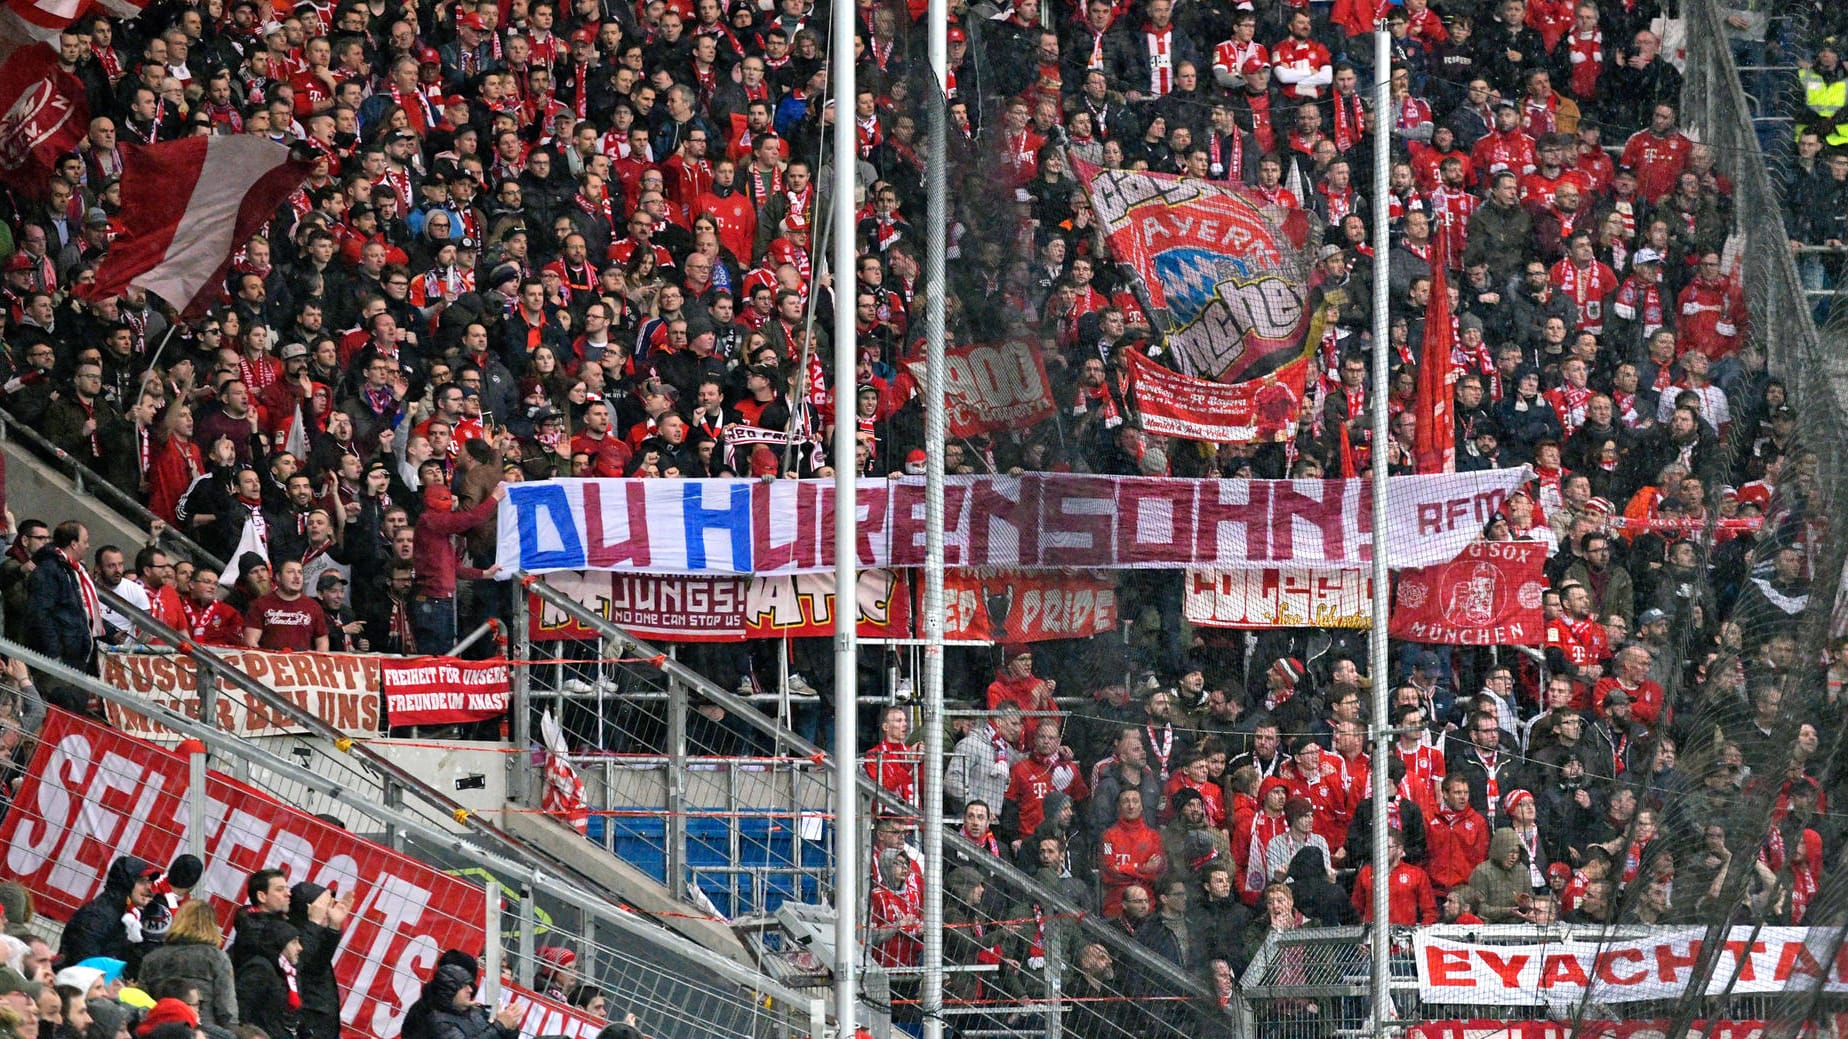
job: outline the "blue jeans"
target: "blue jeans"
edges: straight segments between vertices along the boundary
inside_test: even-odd
[[[420,654],[439,655],[448,651],[456,643],[456,607],[454,598],[434,599],[421,597],[413,598],[411,622],[417,650]]]

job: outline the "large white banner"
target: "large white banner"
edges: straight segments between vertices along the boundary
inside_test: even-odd
[[[1197,480],[1034,474],[1017,477],[951,476],[945,485],[945,565],[952,567],[1065,568],[1107,569],[1132,568],[1322,566],[1363,567],[1370,562],[1372,493],[1368,480]],[[706,574],[807,573],[833,569],[834,485],[826,480],[562,479],[511,485],[499,508],[499,573],[587,570]],[[1531,476],[1526,468],[1391,479],[1388,536],[1393,566],[1425,566],[1449,561],[1476,537],[1509,492]],[[916,567],[924,564],[924,487],[922,478],[860,480],[856,494],[857,560],[862,567]]]
[[[1568,940],[1516,945],[1493,944],[1447,937],[1438,932],[1468,933],[1459,929],[1421,928],[1413,935],[1420,997],[1428,1003],[1522,1006],[1576,1003],[1583,999],[1611,1003],[1679,998],[1693,980],[1695,967],[1701,960],[1707,930],[1692,928],[1664,928],[1647,936],[1594,941]],[[1848,993],[1848,957],[1841,955],[1834,934],[1826,929],[1732,927],[1705,988],[1705,995],[1775,993],[1791,990]]]

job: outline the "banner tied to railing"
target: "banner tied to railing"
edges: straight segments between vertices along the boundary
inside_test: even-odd
[[[1563,936],[1511,945],[1470,939],[1462,928],[1420,929],[1413,935],[1420,998],[1428,1003],[1507,1006],[1578,1005],[1680,999],[1690,985],[1700,984],[1706,997],[1780,993],[1797,989],[1835,994],[1848,993],[1848,953],[1827,928],[1733,926],[1726,936],[1710,974],[1702,982],[1697,971],[1709,933],[1700,927],[1664,927],[1645,935],[1579,940]]]
[[[1313,566],[1362,567],[1370,561],[1372,491],[1366,480],[1200,480],[1029,473],[1019,477],[957,476],[945,481],[945,564],[951,567],[1059,568],[1086,569]],[[675,574],[791,574],[832,571],[835,489],[830,480],[746,480],[560,479],[510,485],[498,513],[500,575],[577,570]],[[1428,566],[1453,560],[1498,511],[1507,494],[1532,476],[1522,469],[1393,478],[1389,483],[1388,538],[1394,566]],[[925,504],[922,478],[860,480],[855,498],[856,558],[861,567],[918,567],[924,564]]]
[[[742,639],[832,637],[835,611],[834,576],[828,573],[753,577],[638,574],[582,571],[549,574],[545,584],[640,638],[717,643]],[[1086,637],[1117,630],[1116,582],[1109,572],[983,571],[951,570],[945,576],[945,638],[955,641],[1031,642]],[[920,635],[913,623],[916,588],[904,571],[876,569],[859,572],[857,630],[861,638],[911,638]],[[598,633],[539,596],[531,597],[529,633],[534,640],[595,640]]]
[[[399,1034],[405,1010],[416,1000],[442,949],[481,949],[486,904],[480,887],[277,800],[258,789],[212,772],[207,774],[203,874],[190,897],[212,901],[227,932],[245,896],[245,880],[257,869],[278,868],[292,881],[310,881],[351,896],[353,905],[333,960],[344,1033],[364,1039],[392,1039]],[[0,829],[6,876],[30,890],[38,913],[63,923],[81,906],[101,894],[108,868],[117,856],[133,856],[162,867],[193,847],[190,830],[190,770],[188,758],[62,711],[52,710]],[[591,1039],[608,1023],[503,980],[503,1001],[521,1008],[521,1039],[549,1036]]]

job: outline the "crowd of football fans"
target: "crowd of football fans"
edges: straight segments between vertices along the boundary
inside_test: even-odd
[[[988,713],[960,727],[947,790],[965,835],[1102,913],[1187,969],[1224,983],[1267,929],[1366,918],[1375,867],[1390,872],[1393,921],[1683,920],[1735,914],[1800,923],[1836,844],[1823,742],[1840,724],[1848,650],[1799,640],[1824,511],[1780,374],[1767,371],[1724,247],[1740,224],[1727,164],[1678,125],[1681,81],[1661,4],[1527,0],[1389,4],[1392,106],[1371,104],[1372,12],[1362,4],[1141,0],[955,5],[946,99],[926,71],[921,4],[856,3],[857,93],[850,116],[828,101],[827,10],[802,0],[518,0],[442,3],[162,0],[133,20],[87,15],[57,41],[94,118],[47,183],[0,185],[0,407],[228,564],[225,574],[158,543],[96,548],[83,524],[20,520],[0,575],[8,634],[81,668],[135,627],[95,594],[112,589],[210,645],[439,653],[499,598],[470,588],[493,573],[493,504],[504,481],[586,476],[819,476],[831,473],[833,308],[857,315],[856,472],[918,471],[923,424],[913,370],[924,295],[943,291],[956,335],[1025,324],[1037,333],[1058,413],[1035,428],[953,440],[949,471],[1314,477],[1411,470],[1417,365],[1453,367],[1458,470],[1531,465],[1537,475],[1483,534],[1548,544],[1543,660],[1500,650],[1397,646],[1393,674],[1369,676],[1349,635],[1296,629],[1232,636],[1182,623],[1178,573],[1122,576],[1128,650],[1114,637],[1041,653],[1010,646],[991,686],[991,655],[957,655],[951,683]],[[1073,161],[1239,183],[1272,206],[1301,206],[1323,230],[1306,294],[1320,332],[1299,435],[1287,444],[1218,446],[1141,433],[1123,354],[1157,336],[1129,277],[1112,261]],[[314,173],[263,234],[239,244],[216,309],[186,321],[142,292],[93,301],[82,292],[117,230],[124,145],[237,132],[305,143]],[[1785,194],[1793,245],[1840,245],[1848,202],[1848,133],[1829,9],[1798,31],[1754,0],[1725,17],[1741,63],[1802,65],[1791,83],[1757,72],[1800,118]],[[1060,926],[983,896],[980,870],[950,873],[957,955],[1031,965]],[[902,820],[881,820],[873,892],[880,957],[915,962],[921,885]],[[837,117],[857,123],[856,270],[820,271],[833,158],[822,148]],[[924,138],[934,104],[948,119],[952,262],[943,287],[923,283]],[[1365,730],[1372,684],[1391,686],[1393,842],[1384,865],[1371,859]],[[867,767],[889,790],[917,801],[916,752],[903,710],[885,713]],[[1104,949],[1069,949],[1067,993],[1112,985]],[[1392,341],[1372,342],[1373,255],[1389,250]],[[1391,157],[1389,226],[1370,226],[1369,173],[1377,148]],[[728,649],[708,659],[726,683],[775,670]],[[1451,357],[1422,357],[1426,320],[1455,322]],[[734,425],[800,434],[790,448],[727,441]],[[827,688],[826,654],[798,651],[798,685]],[[1830,284],[1837,256],[1803,252],[1812,285]],[[1445,265],[1455,301],[1430,309],[1432,264]],[[1392,350],[1390,386],[1368,385],[1373,349]],[[1371,413],[1393,415],[1389,442],[1370,442]]]
[[[195,890],[206,872],[201,859],[184,853],[165,868],[131,855],[114,858],[98,894],[75,910],[59,931],[51,930],[28,889],[16,881],[0,882],[0,1035],[20,1039],[339,1039],[344,992],[331,966],[353,907],[353,896],[306,880],[291,884],[283,870],[263,868],[247,876],[227,934],[213,901]],[[402,1009],[401,1034],[408,1039],[518,1039],[523,1007],[512,1002],[492,1009],[474,1000],[483,982],[478,958],[466,950],[444,950]],[[584,980],[569,949],[541,947],[535,988],[601,1022],[611,1018],[609,997]],[[642,1039],[633,1013],[599,1031],[597,1039]]]

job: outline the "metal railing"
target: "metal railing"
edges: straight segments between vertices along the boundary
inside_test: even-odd
[[[297,784],[396,835],[399,848],[470,883],[491,878],[504,889],[515,924],[506,935],[514,948],[496,948],[519,983],[532,987],[538,966],[535,951],[540,941],[576,952],[579,976],[610,994],[614,1005],[633,1009],[646,1020],[650,1034],[685,1039],[781,1039],[810,1007],[808,997],[742,964],[685,941],[633,909],[607,902],[601,893],[549,873],[525,859],[506,856],[474,839],[448,831],[336,778],[321,777],[256,744],[173,710],[153,705],[19,645],[0,638],[0,651],[41,673],[203,744],[219,763],[238,763],[237,774],[253,776],[260,789],[265,776],[293,775]],[[203,818],[203,789],[199,790],[194,812]],[[277,800],[297,803],[285,792]]]
[[[643,985],[669,994],[673,985],[726,984],[773,996],[781,1014],[807,1008],[808,997],[730,958],[684,940],[641,910],[612,900],[601,885],[464,808],[390,759],[389,755],[342,734],[203,647],[187,643],[185,651],[219,688],[214,695],[248,697],[247,702],[286,718],[307,733],[299,742],[315,765],[331,772],[335,779],[248,746],[249,741],[230,741],[225,750],[241,777],[303,808],[324,797],[379,821],[390,843],[460,869],[484,869],[511,889],[522,891],[545,910],[561,940],[595,954],[606,976],[621,982],[623,992]],[[209,728],[196,720],[153,706],[126,692],[103,685],[97,694],[188,736]],[[103,590],[100,594],[144,630],[180,645],[183,638],[150,615]],[[518,978],[531,979],[535,969],[533,924],[523,924],[518,949],[509,958]],[[649,982],[656,960],[675,955],[699,972],[670,972]],[[688,1030],[700,1028],[702,1015],[690,1012],[683,1023]],[[663,995],[661,1012],[666,1014],[673,999]],[[26,657],[36,670],[44,657]],[[228,738],[211,730],[218,745]]]
[[[41,459],[64,470],[79,494],[87,493],[108,503],[111,508],[149,529],[157,520],[165,524],[140,501],[85,466],[34,429],[0,407],[0,439],[18,438],[29,444]],[[180,531],[167,524],[159,539],[177,546],[192,562],[208,564],[222,572],[226,564]]]
[[[979,869],[990,885],[1003,889],[1008,897],[1041,907],[1048,921],[1046,946],[1060,945],[1065,963],[1076,962],[1078,948],[1093,942],[1102,946],[1144,986],[1142,999],[1122,1001],[1125,1027],[1112,1027],[1126,1036],[1178,1036],[1199,1027],[1236,1026],[1238,1019],[1219,1010],[1214,995],[1202,981],[1142,945],[1121,928],[1108,925],[1060,892],[1052,891],[1002,857],[993,856],[952,830],[945,834],[945,854]],[[604,637],[608,657],[644,660],[659,668],[672,687],[682,686],[708,700],[771,741],[779,749],[811,761],[823,775],[831,775],[832,756],[744,700],[679,662],[664,650],[634,636],[537,579],[516,575],[528,592]],[[1062,971],[1056,966],[1034,968],[1031,998],[981,1008],[984,1015],[1023,1013],[1042,1018],[1056,1033],[1058,1015],[1071,1012],[1061,1001]],[[856,768],[856,785],[865,806],[915,820],[918,808],[889,793]],[[869,872],[863,859],[849,867],[835,862],[834,869],[857,868],[863,877]],[[526,709],[516,700],[516,714]]]

